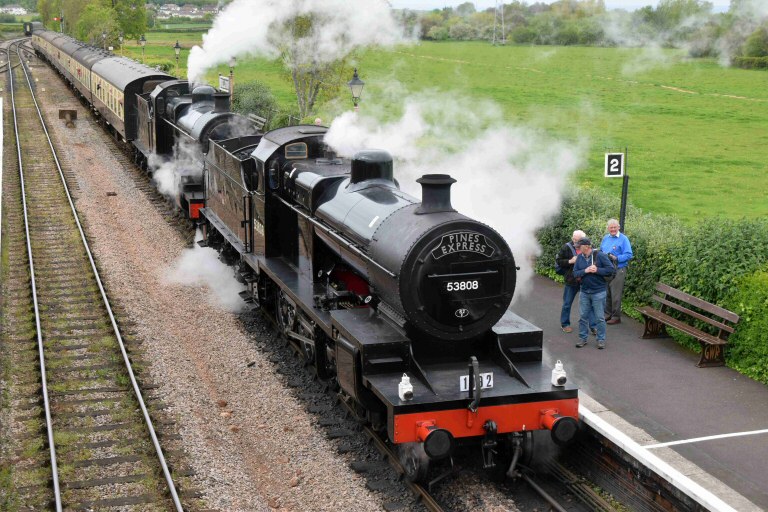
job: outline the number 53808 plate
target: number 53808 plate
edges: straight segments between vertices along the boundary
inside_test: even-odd
[[[487,389],[493,387],[493,372],[489,372],[487,373],[480,373],[481,383],[481,389]],[[464,375],[460,377],[460,392],[465,392],[469,391],[469,375]],[[474,384],[473,382],[473,387],[475,387]]]

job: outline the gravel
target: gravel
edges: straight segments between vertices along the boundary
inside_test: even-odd
[[[381,498],[366,488],[364,480],[348,468],[348,460],[338,455],[324,435],[312,425],[312,418],[274,372],[274,365],[254,346],[235,315],[218,309],[206,300],[209,289],[170,284],[165,277],[186,247],[179,233],[166,222],[145,195],[136,188],[133,179],[104,145],[104,135],[85,109],[45,66],[34,66],[34,72],[48,86],[41,101],[51,129],[77,181],[76,203],[111,296],[117,298],[134,324],[148,365],[147,372],[156,385],[182,437],[182,444],[208,506],[221,510],[381,510]],[[76,128],[67,130],[57,116],[60,109],[78,109]]]

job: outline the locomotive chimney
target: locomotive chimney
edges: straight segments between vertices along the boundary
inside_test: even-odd
[[[426,174],[416,181],[422,185],[422,200],[421,204],[415,212],[418,215],[442,212],[455,212],[456,210],[452,207],[450,197],[450,186],[457,181],[446,174]]]
[[[214,93],[213,97],[214,101],[214,108],[213,112],[217,113],[224,112],[229,112],[231,106],[230,99],[230,95],[227,93]]]
[[[355,184],[366,180],[377,179],[382,179],[393,180],[393,163],[391,155],[387,152],[382,150],[364,150],[357,152],[352,160],[351,169],[350,184]]]

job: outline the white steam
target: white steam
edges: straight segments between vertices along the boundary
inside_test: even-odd
[[[185,176],[193,177],[198,180],[202,177],[203,170],[202,163],[204,158],[198,144],[188,139],[178,139],[172,159],[166,159],[153,153],[149,158],[148,164],[158,191],[167,197],[173,199],[178,195],[181,182]]]
[[[392,11],[385,0],[235,0],[221,11],[214,21],[213,27],[203,37],[203,45],[192,47],[188,62],[188,76],[191,82],[199,82],[207,68],[229,61],[231,57],[250,55],[277,58],[290,47],[292,58],[302,61],[291,63],[295,65],[330,63],[347,55],[356,48],[375,45],[389,46],[404,40],[404,34],[392,15]],[[313,28],[309,33],[301,34],[291,28],[291,23],[298,18],[311,19]]]
[[[559,212],[563,194],[569,182],[569,175],[583,164],[586,143],[575,144],[557,140],[529,128],[512,126],[505,122],[497,105],[491,102],[445,94],[441,95],[410,95],[398,120],[383,122],[369,96],[360,114],[348,112],[334,119],[325,140],[341,155],[348,156],[363,148],[380,148],[389,151],[395,159],[395,175],[403,190],[417,197],[421,196],[420,186],[414,181],[425,173],[448,173],[458,181],[452,188],[452,204],[460,212],[488,224],[500,232],[510,246],[521,270],[518,274],[518,298],[530,289],[534,258],[542,252],[534,234],[553,216]],[[382,102],[388,104],[393,101],[390,97]]]
[[[208,299],[209,303],[230,312],[236,313],[241,312],[245,304],[238,294],[246,288],[234,278],[233,268],[225,264],[218,259],[218,253],[214,249],[199,247],[196,242],[192,249],[186,249],[169,270],[166,276],[166,282],[198,288],[204,287],[203,293]],[[202,233],[198,230],[195,238],[195,242],[202,240]]]

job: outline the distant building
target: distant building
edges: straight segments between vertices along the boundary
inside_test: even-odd
[[[10,14],[15,15],[24,15],[28,14],[27,9],[21,6],[17,5],[8,5],[0,8],[0,13]]]
[[[163,4],[157,11],[157,19],[168,19],[172,17],[184,17],[192,19],[202,19],[208,14],[215,14],[219,11],[215,5],[210,5],[199,7],[188,5],[180,6],[176,4]]]

